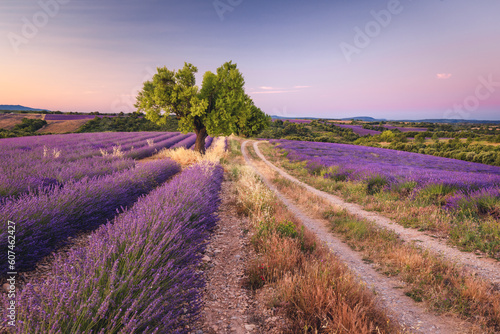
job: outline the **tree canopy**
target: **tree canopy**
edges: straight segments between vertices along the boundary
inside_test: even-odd
[[[136,109],[146,112],[146,118],[158,124],[165,124],[170,114],[175,114],[179,120],[179,130],[183,132],[195,132],[197,136],[195,150],[203,154],[205,150],[205,139],[208,135],[213,136],[236,134],[250,136],[259,132],[269,125],[270,117],[264,114],[244,91],[244,79],[236,65],[230,61],[225,63],[214,73],[207,71],[204,75],[201,90],[196,85],[195,74],[199,70],[190,63],[185,63],[184,67],[176,71],[169,70],[165,67],[157,67],[157,72],[150,81],[146,81],[137,98]]]

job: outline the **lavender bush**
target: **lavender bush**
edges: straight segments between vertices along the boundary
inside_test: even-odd
[[[49,188],[38,194],[28,193],[17,199],[6,200],[0,207],[0,215],[5,221],[9,220],[16,223],[16,266],[19,271],[29,270],[42,258],[64,243],[67,237],[75,235],[78,231],[92,229],[104,223],[107,219],[112,218],[120,207],[130,205],[136,201],[139,196],[149,192],[175,174],[180,171],[180,165],[170,160],[160,160],[144,163],[133,169],[101,177],[91,178],[86,177],[77,182],[71,183],[62,188]],[[4,228],[0,234],[0,249],[7,255],[7,232]],[[2,261],[0,267],[3,273],[7,272],[7,261]]]
[[[500,218],[500,188],[496,187],[490,187],[488,188],[478,190],[470,194],[460,191],[453,196],[447,199],[445,206],[448,210],[452,210],[460,213],[466,216],[487,215],[491,215],[497,218]]]
[[[219,193],[223,175],[222,166],[204,164],[189,168],[169,182],[138,201],[132,208],[92,234],[88,244],[82,248],[72,249],[68,254],[56,256],[51,274],[43,281],[32,281],[17,295],[18,315],[16,333],[186,333],[185,325],[193,323],[198,314],[201,302],[201,290],[204,284],[202,274],[196,269],[200,262],[200,252],[204,250],[207,237],[216,222],[215,212],[219,203]],[[4,306],[6,297],[2,295]]]
[[[209,136],[207,136],[205,140],[205,149],[208,149],[211,145],[214,139],[213,137]],[[194,150],[195,144],[194,142],[189,148],[189,149]]]
[[[205,141],[205,149],[207,149],[212,145],[214,138],[215,137],[208,136]]]

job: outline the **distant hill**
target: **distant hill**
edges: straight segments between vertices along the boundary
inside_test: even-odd
[[[274,119],[279,119],[283,120],[292,119],[296,119],[315,120],[319,119],[338,120],[352,120],[369,122],[388,121],[385,119],[376,119],[371,117],[365,116],[354,117],[344,118],[338,119],[340,118],[333,118],[313,117],[288,117],[272,115],[271,118]]]
[[[428,123],[446,123],[450,124],[461,123],[496,124],[500,124],[500,121],[490,120],[475,120],[453,119],[419,119],[421,120],[402,119],[398,120],[394,119],[377,119],[372,117],[364,116],[357,117],[339,118],[330,118],[308,117],[285,117],[273,115],[270,117],[273,119],[282,119],[280,120],[294,119],[317,120],[317,119],[338,120],[346,121],[351,120],[369,122],[391,121],[400,122]]]
[[[340,120],[353,120],[357,121],[374,122],[387,121],[387,119],[376,119],[372,117],[365,116],[361,116],[359,117],[355,117],[343,118]]]
[[[271,115],[271,118],[274,119],[280,119],[284,120],[291,119],[302,119],[313,120],[318,119],[322,119],[324,118],[310,117],[288,117],[273,115]]]
[[[500,121],[496,120],[474,120],[454,119],[423,119],[421,120],[399,120],[397,121],[404,122],[417,122],[426,123],[424,122],[431,123],[470,123],[487,124],[485,123],[494,124],[500,124]]]
[[[37,109],[26,107],[19,105],[0,105],[0,110],[11,111],[49,111],[46,109]]]

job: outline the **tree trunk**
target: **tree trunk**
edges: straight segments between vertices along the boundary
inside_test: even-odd
[[[198,152],[203,155],[205,154],[205,140],[208,135],[207,134],[206,128],[203,128],[199,129],[195,129],[196,136],[196,140],[194,150]]]

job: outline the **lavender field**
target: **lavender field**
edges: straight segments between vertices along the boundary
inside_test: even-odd
[[[179,147],[183,146],[188,148],[194,144],[195,134],[188,134],[157,132],[146,132],[144,133],[120,133],[74,134],[13,138],[0,140],[0,199],[46,188],[61,186],[68,182],[74,182],[86,177],[101,176],[132,168],[135,164],[134,159],[141,159],[150,156],[164,148]]]
[[[17,236],[16,250],[19,259],[16,264],[18,270],[32,270],[39,260],[65,244],[66,240],[80,232],[94,229],[113,217],[119,209],[131,205],[142,195],[146,194],[180,171],[179,165],[170,160],[163,160],[136,165],[135,159],[147,157],[165,148],[192,147],[196,137],[192,134],[168,133],[108,133],[60,135],[4,139],[0,141],[1,154],[0,167],[0,217],[17,223]],[[7,251],[8,246],[7,229],[0,232],[0,249]],[[6,273],[8,262],[2,262],[2,270]],[[207,140],[207,148],[212,143],[213,137]]]
[[[204,285],[203,277],[197,269],[208,236],[216,221],[215,212],[219,204],[219,193],[224,169],[218,164],[204,164],[191,167],[138,201],[133,207],[96,231],[89,237],[89,243],[80,248],[73,248],[66,254],[59,254],[53,263],[50,276],[44,281],[31,280],[17,296],[19,306],[15,333],[144,333],[186,333],[185,326],[195,320],[200,308],[201,289]],[[2,294],[3,306],[7,304],[7,298]]]
[[[414,194],[433,192],[437,195],[446,195],[445,207],[452,209],[461,209],[465,206],[475,206],[486,205],[488,208],[476,208],[480,210],[496,210],[498,206],[497,200],[500,196],[500,167],[420,154],[386,149],[343,144],[292,141],[286,140],[273,140],[277,147],[286,151],[289,159],[293,161],[305,161],[310,172],[338,181],[359,181],[367,184],[368,190],[392,190],[401,192],[405,191]]]
[[[0,206],[0,216],[4,219],[15,222],[17,227],[16,236],[16,253],[18,257],[16,268],[23,271],[32,269],[37,262],[63,244],[68,237],[72,237],[79,232],[93,229],[106,222],[106,220],[112,218],[121,207],[126,207],[132,204],[142,195],[147,193],[180,171],[179,165],[169,160],[160,160],[155,162],[144,163],[135,168],[113,174],[91,178],[86,177],[77,182],[71,183],[63,187],[49,188],[44,190],[37,194],[25,194],[16,199],[4,201]],[[8,233],[5,229],[0,234],[0,247],[6,254],[8,247]],[[2,272],[7,272],[8,262],[1,265]]]
[[[358,134],[359,136],[374,135],[380,134],[381,132],[379,131],[367,129],[365,129],[360,125],[353,125],[343,124],[333,123],[334,125],[339,127],[348,129],[352,129],[354,133]]]
[[[1,229],[0,234],[0,249],[6,254],[11,251],[13,260],[1,262],[2,275],[14,270],[23,273],[33,270],[40,262],[54,256],[50,265],[50,280],[36,276],[16,286],[17,317],[15,327],[15,333],[82,332],[110,333],[127,332],[184,332],[184,327],[196,319],[200,306],[200,295],[204,280],[197,267],[208,236],[216,221],[214,213],[218,206],[223,170],[217,163],[201,163],[181,171],[181,166],[170,158],[141,162],[136,161],[168,148],[192,148],[196,139],[193,134],[156,132],[132,133],[127,132],[60,135],[14,138],[0,140],[1,157],[0,162],[0,216],[3,220],[15,223],[15,239],[11,238],[13,230]],[[6,309],[12,298],[1,294],[2,309]],[[88,235],[85,240],[74,245],[72,239]],[[207,137],[206,149],[214,142],[214,138]],[[64,245],[70,245],[64,252],[57,251]],[[3,325],[10,321],[4,313]]]

